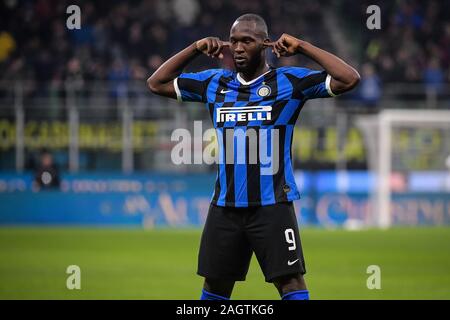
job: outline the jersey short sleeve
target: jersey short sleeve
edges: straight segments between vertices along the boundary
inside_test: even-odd
[[[331,76],[324,71],[319,71],[313,70],[306,68],[294,67],[290,67],[285,70],[284,74],[294,79],[292,82],[294,87],[294,91],[300,92],[306,99],[324,98],[337,96],[331,91]]]
[[[192,73],[183,73],[178,76],[174,81],[174,86],[178,100],[188,102],[206,102],[206,94],[208,85],[211,80],[220,70],[218,69],[211,69],[200,72]]]

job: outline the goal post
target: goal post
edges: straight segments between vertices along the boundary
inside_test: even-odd
[[[356,124],[363,133],[367,152],[367,160],[369,169],[374,176],[374,187],[370,194],[371,225],[386,229],[392,225],[391,201],[392,197],[392,180],[393,174],[398,172],[408,176],[411,172],[420,171],[437,171],[449,175],[450,147],[450,110],[432,110],[386,109],[375,115],[362,115],[357,117]],[[423,148],[427,143],[426,138],[433,144],[433,149]],[[419,166],[414,160],[424,158],[433,160],[421,161]],[[417,143],[417,139],[426,139],[422,143]]]

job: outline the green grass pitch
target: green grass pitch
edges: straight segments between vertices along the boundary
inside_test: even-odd
[[[203,279],[196,275],[197,252],[201,232],[197,229],[185,230],[163,229],[151,230],[129,229],[49,227],[43,228],[1,227],[0,232],[0,299],[199,299]],[[450,228],[395,228],[388,230],[347,231],[304,228],[301,233],[308,272],[306,278],[312,299],[450,299]],[[265,283],[257,261],[253,257],[247,280],[236,284],[232,299],[280,299],[273,285]],[[81,269],[81,290],[67,290],[66,285],[66,268],[70,265],[78,265]],[[365,284],[369,276],[366,272],[368,265],[378,265],[381,269],[381,289],[369,290]]]

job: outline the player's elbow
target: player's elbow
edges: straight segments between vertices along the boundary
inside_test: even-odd
[[[360,76],[358,72],[354,69],[353,68],[349,68],[346,73],[341,75],[340,79],[339,80],[335,80],[334,84],[332,81],[332,91],[336,94],[341,94],[349,91],[356,87],[360,81]]]
[[[350,73],[346,82],[346,91],[352,90],[354,88],[359,84],[361,78],[359,74],[356,70],[353,69],[351,73]]]
[[[158,81],[155,80],[157,79],[154,79],[153,75],[149,77],[146,82],[147,84],[148,89],[153,93],[155,94],[159,94],[160,86],[158,85]]]
[[[147,86],[150,91],[155,94],[160,95],[164,95],[164,83],[162,83],[159,79],[155,77],[155,74],[154,74],[148,78],[146,82],[147,82]]]

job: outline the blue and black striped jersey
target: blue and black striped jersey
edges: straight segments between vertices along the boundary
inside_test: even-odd
[[[299,199],[300,195],[295,182],[291,158],[291,148],[294,126],[304,103],[309,99],[330,97],[334,95],[330,87],[331,77],[323,71],[314,71],[306,68],[294,67],[283,67],[270,70],[252,81],[245,81],[237,72],[221,69],[211,69],[196,73],[183,73],[173,81],[178,100],[201,102],[205,103],[216,131],[218,146],[218,170],[215,188],[211,202],[220,206],[230,206],[241,207],[266,205]]]

